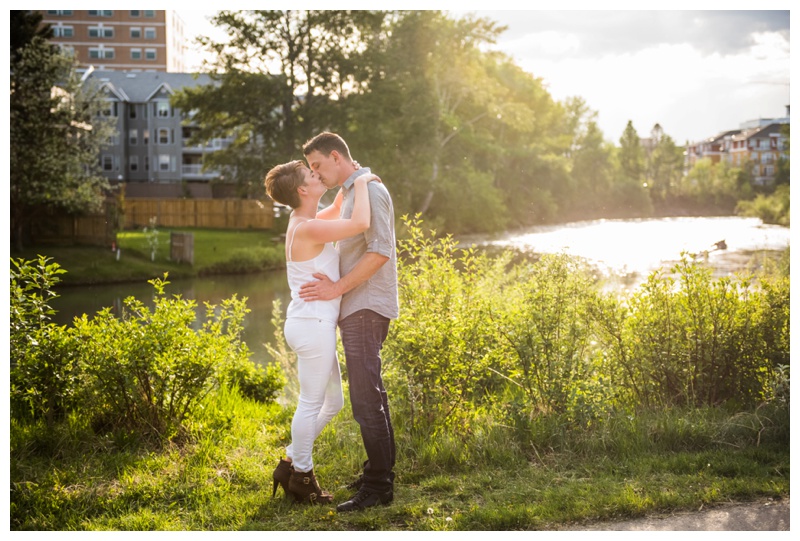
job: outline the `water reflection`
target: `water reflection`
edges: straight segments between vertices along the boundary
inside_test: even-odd
[[[478,240],[477,244],[485,244],[541,253],[567,253],[584,258],[613,280],[620,280],[625,287],[635,287],[653,271],[662,268],[669,268],[680,259],[682,252],[696,254],[710,265],[718,277],[742,271],[759,261],[753,259],[754,253],[764,251],[781,251],[790,245],[789,228],[764,224],[760,219],[736,217],[697,217],[630,220],[602,220],[579,222],[549,227],[538,227],[496,238]],[[724,241],[727,249],[717,249],[716,243]]]
[[[464,243],[487,244],[512,247],[538,253],[570,253],[587,259],[612,278],[605,283],[609,288],[630,289],[642,282],[652,270],[672,264],[679,259],[682,251],[698,253],[709,249],[708,262],[719,276],[747,269],[755,252],[762,250],[782,250],[789,245],[789,228],[765,225],[753,218],[724,217],[720,218],[676,218],[645,220],[602,220],[536,228],[492,238],[461,239]],[[290,299],[284,270],[255,275],[221,276],[173,281],[166,289],[166,293],[196,300],[198,304],[198,327],[205,316],[204,302],[218,304],[235,294],[247,298],[247,306],[251,310],[244,322],[244,338],[257,362],[267,363],[270,359],[263,344],[273,342],[275,330],[271,323],[273,300],[280,298],[284,311]],[[111,307],[115,314],[119,314],[125,297],[132,296],[152,307],[153,287],[144,281],[140,283],[67,288],[59,290],[60,297],[52,303],[57,312],[56,323],[69,325],[75,317],[85,313],[92,316],[105,307]],[[724,239],[728,249],[711,251],[715,243]]]
[[[240,298],[247,298],[247,307],[250,311],[244,319],[243,339],[253,353],[252,357],[256,362],[265,363],[270,361],[264,343],[274,343],[274,328],[271,323],[273,301],[280,298],[284,311],[290,299],[284,271],[275,271],[260,274],[205,277],[187,280],[171,280],[164,290],[168,296],[179,295],[183,298],[196,300],[197,306],[197,318],[195,327],[199,329],[205,319],[206,310],[204,302],[216,305],[235,294]],[[70,325],[76,316],[87,314],[90,318],[103,308],[110,307],[114,315],[120,315],[125,298],[132,296],[153,308],[154,287],[144,281],[140,283],[113,284],[81,287],[68,287],[57,290],[60,296],[51,303],[57,313],[54,319],[57,324]]]

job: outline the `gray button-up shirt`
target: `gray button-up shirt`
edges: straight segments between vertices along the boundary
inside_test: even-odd
[[[392,200],[385,184],[377,182],[369,182],[368,188],[371,210],[370,228],[363,233],[337,242],[337,249],[340,255],[340,272],[342,276],[352,271],[364,254],[371,251],[390,258],[370,279],[343,295],[340,310],[340,320],[362,309],[369,309],[390,319],[396,319],[399,315],[399,307],[397,277],[396,242],[394,227],[394,212]],[[355,177],[372,172],[368,168],[361,168],[353,173],[343,184],[343,197],[340,218],[351,218],[354,204],[354,192],[353,188]]]

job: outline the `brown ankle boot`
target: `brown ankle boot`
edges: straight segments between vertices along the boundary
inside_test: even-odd
[[[273,498],[275,497],[278,484],[280,484],[283,489],[285,495],[289,496],[288,486],[293,469],[291,460],[281,459],[273,472]]]
[[[289,493],[293,494],[297,502],[306,503],[331,503],[333,498],[331,494],[322,491],[317,481],[313,469],[308,472],[292,471],[288,486]]]

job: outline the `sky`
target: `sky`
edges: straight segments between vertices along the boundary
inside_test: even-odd
[[[679,144],[705,139],[754,119],[786,117],[790,98],[790,14],[788,2],[764,0],[760,2],[724,2],[731,10],[698,10],[711,2],[703,0],[692,2],[672,1],[670,10],[630,10],[635,4],[604,2],[601,12],[577,8],[581,3],[563,0],[557,4],[563,11],[501,9],[493,11],[477,10],[487,2],[458,2],[459,10],[448,9],[448,3],[426,2],[420,8],[446,9],[456,16],[471,14],[491,19],[507,27],[496,47],[513,58],[519,66],[541,80],[556,101],[578,96],[597,114],[598,125],[607,139],[617,143],[629,120],[642,138],[647,136],[656,123]],[[224,40],[224,35],[207,21],[216,11],[179,10],[190,52],[196,34]],[[199,67],[201,55],[191,51],[189,68]],[[388,9],[393,6],[372,2],[366,7]],[[770,11],[746,10],[754,4]],[[417,9],[413,2],[403,4],[403,9]],[[491,4],[502,9],[505,0],[497,0]]]
[[[547,12],[484,13],[509,27],[498,47],[514,58],[520,67],[543,80],[555,100],[577,95],[584,98],[590,108],[598,113],[598,123],[606,137],[618,141],[628,121],[632,121],[640,136],[646,136],[657,122],[679,144],[706,138],[725,130],[738,128],[741,123],[751,119],[785,117],[790,98],[789,12],[721,11],[626,11],[578,12],[551,11]]]

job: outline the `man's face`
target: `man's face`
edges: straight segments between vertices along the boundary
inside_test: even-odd
[[[328,189],[335,188],[339,183],[339,177],[340,161],[338,152],[332,151],[330,155],[326,156],[318,150],[314,150],[306,156],[309,167],[312,171],[318,174],[322,182]]]

